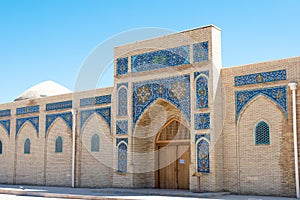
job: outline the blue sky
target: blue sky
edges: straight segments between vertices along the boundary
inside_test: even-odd
[[[0,62],[1,72],[0,103],[10,102],[25,90],[34,85],[47,80],[53,80],[73,90],[77,75],[83,62],[95,47],[110,37],[124,31],[145,27],[157,27],[180,31],[211,24],[218,26],[222,29],[222,58],[224,67],[239,65],[296,56],[300,56],[300,0],[294,0],[229,0],[217,1],[187,0],[183,1],[169,0],[133,1],[91,0],[0,0]],[[105,75],[104,81],[99,86],[108,86],[113,84],[113,73],[111,68]]]

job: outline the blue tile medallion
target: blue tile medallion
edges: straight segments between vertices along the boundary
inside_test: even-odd
[[[197,172],[200,173],[209,173],[210,171],[210,167],[209,150],[209,144],[206,140],[202,139],[198,142],[197,147]]]
[[[59,118],[63,119],[68,126],[70,130],[71,135],[72,133],[72,112],[64,112],[66,113],[51,114],[47,114],[46,117],[46,121],[45,136],[46,136],[50,127],[57,118]]]
[[[105,121],[108,125],[108,126],[111,130],[111,107],[103,107],[105,108],[101,108],[85,110],[80,111],[80,127],[82,128],[85,123],[89,118],[91,115],[95,113],[101,116]]]
[[[209,48],[208,41],[199,43],[193,45],[193,53],[194,51],[193,55],[194,63],[199,62],[205,61],[208,60],[209,52]]]
[[[195,114],[194,121],[195,119],[194,127],[195,125],[195,130],[210,129],[210,113],[197,113],[199,114]]]
[[[27,121],[31,123],[36,130],[37,133],[39,133],[39,117],[37,116],[33,116],[35,117],[18,118],[16,120],[16,134],[17,136],[19,132],[21,127],[23,126],[26,121],[27,123]]]

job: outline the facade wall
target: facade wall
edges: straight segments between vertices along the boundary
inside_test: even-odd
[[[295,196],[295,186],[293,154],[292,101],[291,92],[287,85],[291,81],[300,82],[300,57],[221,69],[221,31],[213,26],[205,27],[126,45],[115,48],[115,68],[114,87],[76,93],[10,103],[0,105],[0,139],[2,143],[2,154],[0,154],[0,183],[43,185],[72,186],[72,137],[75,133],[76,154],[75,169],[75,186],[80,187],[96,187],[153,188],[157,187],[158,155],[156,144],[156,136],[169,121],[175,119],[190,131],[189,187],[190,191],[229,191],[233,193],[290,196]],[[255,145],[255,125],[263,119],[270,126],[270,145]],[[62,136],[63,146],[62,152],[55,152],[55,142],[58,136]],[[99,137],[99,151],[92,150],[92,138],[96,133]],[[24,154],[24,141],[30,139],[30,154]],[[204,140],[208,145],[208,153],[197,144]],[[297,106],[300,107],[300,93],[298,88],[297,95]],[[300,118],[300,108],[296,116]],[[298,130],[300,133],[300,125],[298,119]]]

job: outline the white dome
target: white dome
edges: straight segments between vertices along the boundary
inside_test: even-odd
[[[32,99],[44,97],[53,96],[62,94],[71,93],[72,91],[61,85],[55,82],[51,81],[45,81],[30,88],[17,97],[14,101],[18,101],[23,100]]]

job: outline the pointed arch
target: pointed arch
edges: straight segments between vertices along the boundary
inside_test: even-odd
[[[31,127],[29,128],[35,130],[36,136],[39,137],[38,132],[36,128],[32,123],[33,122],[27,121],[26,120],[18,130],[17,129],[16,135],[16,139],[18,138],[25,128],[26,127]]]
[[[196,145],[197,149],[196,153],[197,157],[196,162],[197,160],[197,172],[200,173],[209,173],[210,171],[210,160],[209,155],[210,151],[209,142],[206,138],[201,138],[197,141]]]
[[[255,145],[264,145],[262,144],[269,145],[270,143],[270,125],[263,119],[256,123],[254,131]]]
[[[261,94],[258,95],[254,97],[246,103],[240,111],[238,115],[236,115],[237,119],[236,120],[237,124],[239,124],[239,122],[246,110],[254,103],[259,99],[262,98],[266,100],[268,102],[272,104],[284,115],[286,114],[284,110],[275,102],[269,97],[265,95]]]
[[[30,153],[31,149],[30,151],[31,147],[31,143],[29,138],[27,138],[24,143],[24,154],[30,154]]]
[[[138,125],[144,118],[155,105],[162,105],[163,108],[165,108],[165,110],[176,110],[178,115],[174,116],[174,113],[168,115],[165,122],[161,125],[163,125],[167,122],[172,118],[177,119],[186,127],[189,129],[190,129],[190,125],[189,121],[184,113],[171,102],[163,98],[158,98],[149,105],[141,114],[137,120],[135,124],[133,124],[133,134],[136,130],[136,125]],[[162,114],[164,113],[159,113]]]
[[[123,141],[118,144],[118,172],[127,172],[127,144]]]
[[[92,136],[91,141],[91,152],[99,152],[100,143],[100,139],[98,134],[96,133]]]
[[[202,74],[201,74],[196,78],[195,83],[196,81],[196,108],[199,109],[204,108],[208,108],[208,93],[209,95],[208,86],[208,77],[206,75]]]
[[[69,137],[71,137],[72,131],[72,130],[65,120],[61,117],[57,117],[54,119],[55,120],[51,122],[51,124],[47,129],[46,127],[47,131],[45,133],[45,137],[47,140],[54,127],[61,123],[66,127]]]
[[[55,153],[62,153],[63,151],[63,140],[61,136],[58,136],[55,141]]]

